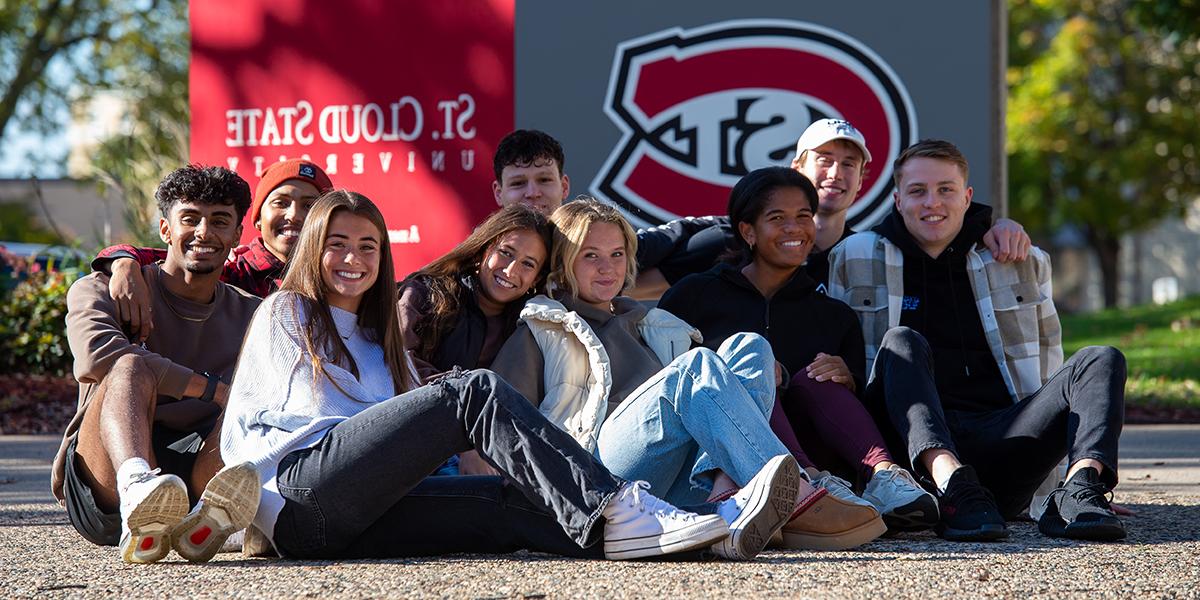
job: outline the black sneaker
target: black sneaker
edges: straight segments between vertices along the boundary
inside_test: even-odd
[[[1052,491],[1045,501],[1045,509],[1038,523],[1039,530],[1047,536],[1096,541],[1116,541],[1126,538],[1125,528],[1112,510],[1108,496],[1112,491],[1100,479],[1099,473],[1093,468],[1088,467],[1078,470],[1073,477],[1060,487]]]
[[[940,520],[935,529],[939,536],[952,541],[992,541],[1007,538],[1009,533],[1004,520],[991,492],[981,485],[973,468],[965,465],[956,470],[950,478],[945,491],[939,498]]]

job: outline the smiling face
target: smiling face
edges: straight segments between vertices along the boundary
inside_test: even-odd
[[[793,187],[780,187],[771,192],[762,212],[753,223],[745,222],[738,223],[739,232],[743,238],[753,249],[754,262],[761,268],[791,271],[803,265],[813,246],[816,231],[809,197],[801,189]]]
[[[511,164],[502,168],[500,180],[493,182],[493,189],[496,202],[501,207],[516,203],[524,204],[543,214],[548,216],[562,204],[569,191],[569,178],[560,172],[560,167],[553,158],[540,157],[523,166]]]
[[[219,204],[197,203],[184,199],[175,202],[170,210],[168,218],[160,219],[160,238],[169,245],[165,269],[169,272],[185,271],[193,274],[204,275],[220,272],[230,251],[240,238],[241,228],[234,204]]]
[[[865,166],[862,153],[853,143],[843,140],[833,140],[804,153],[803,157],[793,160],[793,168],[808,177],[818,189],[819,212],[823,214],[833,214],[846,211],[858,195],[862,184],[863,171]]]
[[[973,194],[958,166],[951,162],[934,158],[916,157],[905,162],[897,175],[898,191],[894,193],[896,209],[901,216],[906,228],[923,251],[935,259],[950,244],[960,231]]]
[[[286,261],[299,238],[300,231],[308,212],[320,195],[316,186],[309,182],[299,179],[289,179],[271,191],[264,202],[255,225],[260,231],[265,245],[269,251],[282,261]]]
[[[605,311],[611,310],[611,301],[620,294],[625,284],[627,268],[627,253],[626,240],[621,228],[612,223],[602,222],[594,222],[590,227],[580,246],[580,250],[571,267],[578,286],[577,293],[578,298],[585,303]]]
[[[525,228],[508,232],[499,237],[485,253],[479,267],[479,281],[480,285],[479,302],[485,314],[498,315],[510,303],[520,299],[533,287],[547,258],[547,251],[544,240],[535,232]]]
[[[363,295],[374,285],[379,273],[381,234],[378,228],[366,218],[342,210],[335,213],[330,220],[321,257],[321,273],[327,300],[329,304],[350,312],[356,312]]]

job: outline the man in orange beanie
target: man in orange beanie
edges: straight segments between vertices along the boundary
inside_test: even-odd
[[[264,171],[255,191],[247,218],[260,235],[247,244],[236,247],[225,264],[221,277],[224,282],[259,296],[265,296],[277,287],[292,248],[297,240],[308,211],[319,196],[333,188],[330,178],[319,166],[308,160],[292,159],[270,165]],[[157,248],[140,248],[130,245],[117,245],[102,250],[92,264],[93,270],[110,274],[109,287],[112,298],[117,303],[122,321],[130,323],[130,334],[140,342],[149,336],[152,325],[148,288],[141,276],[140,266],[157,262],[165,258],[165,251]]]

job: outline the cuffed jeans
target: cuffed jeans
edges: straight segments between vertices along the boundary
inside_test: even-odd
[[[711,491],[711,477],[716,469],[722,470],[739,485],[744,486],[773,456],[790,453],[770,429],[768,418],[774,405],[775,383],[774,370],[775,360],[768,341],[756,333],[739,333],[727,339],[715,352],[702,347],[685,352],[624,399],[607,418],[600,431],[597,453],[602,463],[623,479],[649,481],[652,493],[678,506],[701,503]]]
[[[602,557],[601,547],[590,548],[601,538],[601,512],[622,483],[564,432],[546,420],[532,404],[491,371],[454,372],[439,381],[379,403],[333,427],[316,446],[288,454],[279,466],[277,483],[286,503],[278,518],[273,539],[286,555],[305,558],[393,557],[464,552],[508,552],[522,548],[573,556]],[[507,486],[500,477],[426,477],[453,454],[474,448],[512,483]]]
[[[947,449],[976,470],[982,483],[992,491],[1005,518],[1016,517],[1025,509],[1042,481],[1065,456],[1071,464],[1083,459],[1095,459],[1106,467],[1102,477],[1111,488],[1117,484],[1118,443],[1123,423],[1125,358],[1113,347],[1087,347],[1074,354],[1037,392],[1010,406],[997,410],[978,412],[944,410],[934,382],[932,356],[925,338],[907,326],[889,329],[884,338],[867,389],[867,402],[892,424],[911,464],[920,470],[918,455],[929,449]]]

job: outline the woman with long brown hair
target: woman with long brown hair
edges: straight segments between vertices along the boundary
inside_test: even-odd
[[[548,270],[548,254],[551,242],[551,227],[545,216],[523,205],[515,204],[496,211],[478,226],[467,238],[444,255],[406,278],[400,285],[400,319],[406,342],[420,375],[427,377],[459,366],[464,369],[488,368],[503,343],[515,328],[518,315],[526,300],[540,290]]]
[[[390,247],[382,215],[372,202],[360,194],[339,190],[324,195],[310,212],[280,291],[264,300],[246,335],[222,429],[222,455],[228,463],[250,461],[263,477],[261,500],[253,524],[283,555],[303,558],[391,557],[459,552],[505,552],[523,548],[575,556],[599,556],[599,550],[586,549],[604,536],[603,555],[611,559],[643,557],[703,547],[729,534],[721,517],[688,514],[644,492],[646,484],[617,479],[492,372],[456,370],[430,385],[418,387],[398,323]],[[445,458],[473,447],[514,485],[505,486],[499,477],[425,478]]]

